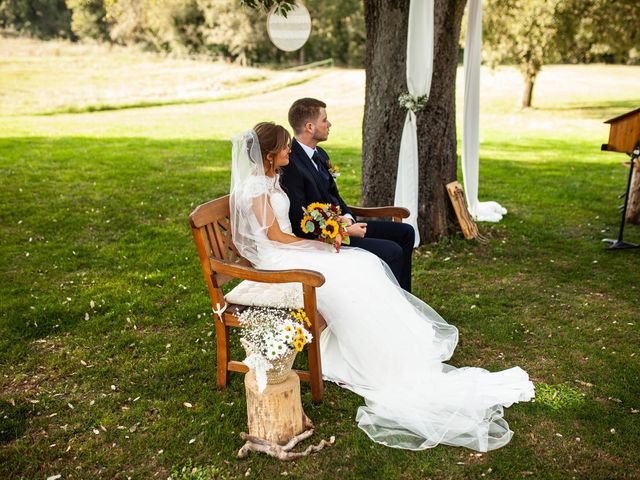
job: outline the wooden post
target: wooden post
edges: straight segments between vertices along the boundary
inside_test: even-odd
[[[486,240],[480,233],[470,214],[464,197],[464,193],[462,187],[458,181],[452,181],[445,186],[454,209],[458,221],[462,230],[464,236],[467,240],[476,239],[482,242]]]
[[[285,381],[279,384],[267,385],[263,393],[259,392],[254,372],[250,371],[245,376],[245,381],[249,435],[266,440],[272,443],[283,445],[287,444],[289,440],[303,432],[306,428],[306,417],[302,408],[300,393],[300,381],[296,373],[291,372]]]

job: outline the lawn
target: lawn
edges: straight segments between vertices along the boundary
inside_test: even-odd
[[[164,81],[160,105],[125,109],[157,99],[157,90],[137,77],[144,71],[189,71],[203,83],[214,67],[220,75],[253,76],[255,72],[194,61],[163,59],[125,50],[88,55],[93,47],[22,45],[14,54],[3,48],[0,74],[0,412],[0,478],[172,478],[496,478],[640,478],[637,456],[640,445],[640,283],[640,251],[606,252],[600,239],[617,236],[619,195],[625,188],[624,155],[600,152],[608,131],[602,121],[640,105],[639,66],[545,66],[534,92],[534,108],[524,112],[515,107],[521,86],[517,72],[509,67],[482,73],[480,200],[496,200],[510,210],[502,223],[479,225],[489,244],[468,243],[459,234],[449,242],[422,246],[414,253],[414,291],[460,329],[460,343],[451,364],[503,369],[517,364],[529,372],[537,387],[536,402],[511,406],[505,416],[516,435],[507,447],[485,454],[444,446],[421,452],[394,450],[370,442],[353,420],[362,399],[329,383],[323,405],[312,406],[308,386],[303,386],[303,406],[318,428],[312,440],[336,435],[336,444],[314,456],[287,464],[256,455],[236,460],[246,419],[242,377],[234,374],[227,391],[215,387],[215,336],[209,301],[186,218],[195,205],[228,192],[231,135],[265,119],[285,123],[287,106],[296,98],[311,95],[326,99],[333,127],[327,148],[341,168],[340,188],[349,203],[358,203],[364,82],[363,71],[332,69],[307,74],[304,82],[256,95],[251,81],[242,97],[204,102],[209,87],[184,103],[177,93],[183,77],[176,75]],[[85,111],[105,102],[100,86],[119,80],[140,81],[103,111]],[[77,92],[65,75],[72,68],[77,78],[93,75],[95,88],[79,83]],[[626,239],[640,243],[640,226],[628,226]],[[282,72],[266,72],[259,75],[277,78]],[[63,65],[56,56],[74,59]]]

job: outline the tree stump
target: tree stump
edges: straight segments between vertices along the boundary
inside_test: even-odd
[[[634,224],[640,224],[640,158],[634,164],[634,169],[630,186],[629,196],[626,214],[626,222]]]
[[[247,405],[248,427],[250,436],[260,438],[276,444],[283,445],[287,444],[289,440],[303,432],[308,424],[308,420],[302,408],[300,393],[300,380],[296,373],[290,372],[286,380],[280,384],[270,385],[260,394],[254,373],[250,371],[245,376],[245,382]]]

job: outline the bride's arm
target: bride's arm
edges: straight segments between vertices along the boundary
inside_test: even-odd
[[[282,231],[276,218],[267,231],[267,235],[270,240],[282,243],[292,243],[296,242],[304,240],[300,238],[288,233]]]
[[[260,225],[263,225],[266,229],[266,234],[269,239],[276,242],[288,244],[303,240],[303,239],[282,231],[269,201],[268,195],[253,198],[253,208]]]

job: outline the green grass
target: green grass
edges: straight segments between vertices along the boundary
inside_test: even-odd
[[[63,115],[4,115],[0,120],[0,477],[32,479],[58,474],[66,478],[238,478],[546,478],[640,478],[636,455],[640,446],[639,251],[605,252],[600,239],[617,236],[619,195],[625,187],[624,156],[598,151],[608,132],[601,121],[640,104],[637,88],[638,67],[545,67],[535,93],[536,108],[523,113],[513,107],[520,92],[515,70],[484,71],[483,88],[480,199],[500,201],[510,212],[500,224],[480,224],[489,245],[466,242],[458,235],[450,242],[419,247],[414,256],[414,291],[460,329],[460,343],[451,364],[500,369],[520,364],[538,385],[537,401],[508,408],[505,415],[516,435],[507,447],[485,454],[445,446],[421,452],[394,450],[370,442],[353,420],[362,399],[329,383],[323,405],[312,406],[308,386],[303,386],[303,406],[318,428],[313,441],[335,435],[337,444],[312,457],[286,464],[258,455],[236,460],[246,419],[242,377],[233,374],[227,391],[215,389],[215,337],[209,302],[187,221],[193,206],[228,192],[231,135],[265,119],[284,122],[289,102],[310,92],[328,101],[333,129],[327,147],[344,172],[339,181],[346,198],[355,203],[359,196],[360,135],[363,95],[362,72],[331,70],[311,82],[258,96],[215,102]],[[628,226],[626,239],[640,243],[640,226]],[[15,84],[15,78],[1,70],[0,85]]]

